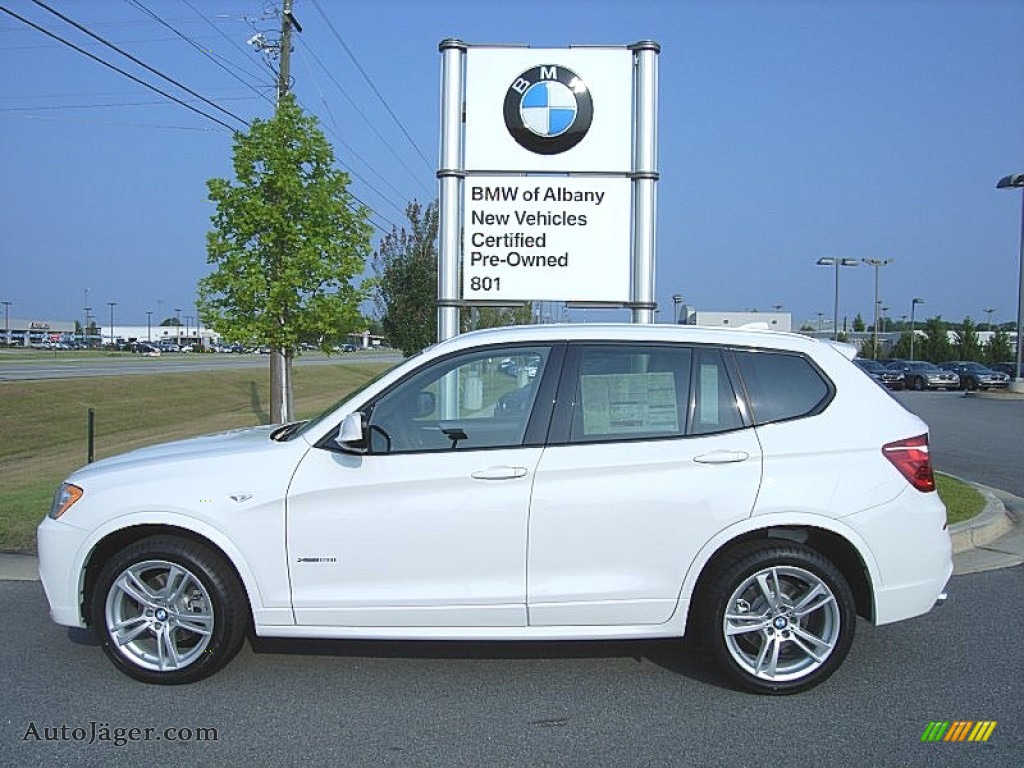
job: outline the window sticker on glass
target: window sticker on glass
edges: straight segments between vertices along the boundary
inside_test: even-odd
[[[703,425],[719,425],[719,365],[701,363],[699,371],[699,422]]]
[[[674,376],[671,372],[597,375],[583,375],[581,383],[584,435],[602,434],[659,433],[676,433],[679,429],[678,409]]]

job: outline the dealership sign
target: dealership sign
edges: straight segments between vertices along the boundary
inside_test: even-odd
[[[632,100],[632,53],[626,48],[575,48],[563,49],[471,48],[467,51],[466,78],[465,165],[467,171],[627,173],[631,172]]]
[[[653,321],[653,267],[656,164],[656,43],[645,41],[629,46],[592,46],[551,49],[499,46],[470,46],[457,40],[442,41],[442,103],[440,168],[439,339],[458,334],[458,307],[483,304],[512,305],[533,301],[565,301],[631,308],[636,323]]]
[[[629,301],[630,210],[631,184],[627,178],[586,177],[530,177],[472,176],[464,181],[463,266],[463,299],[491,301],[525,299],[544,301]]]

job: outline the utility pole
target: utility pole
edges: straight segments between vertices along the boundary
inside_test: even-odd
[[[293,392],[291,372],[291,351],[272,346],[270,358],[271,378],[271,423],[286,423],[293,420]],[[278,61],[277,103],[279,107],[282,99],[288,95],[290,87],[290,59],[292,26],[301,33],[302,29],[292,13],[292,0],[283,0],[281,18],[281,35],[278,47]],[[278,258],[283,258],[283,254],[278,254]]]

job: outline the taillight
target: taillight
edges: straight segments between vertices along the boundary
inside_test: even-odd
[[[883,446],[882,451],[885,456],[916,489],[923,492],[935,491],[935,481],[930,457],[928,435],[924,434],[916,437],[890,443]]]

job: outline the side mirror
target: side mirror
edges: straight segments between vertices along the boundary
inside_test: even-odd
[[[368,449],[364,417],[361,412],[352,412],[345,417],[335,441],[338,446],[347,452],[358,453],[366,453]]]

